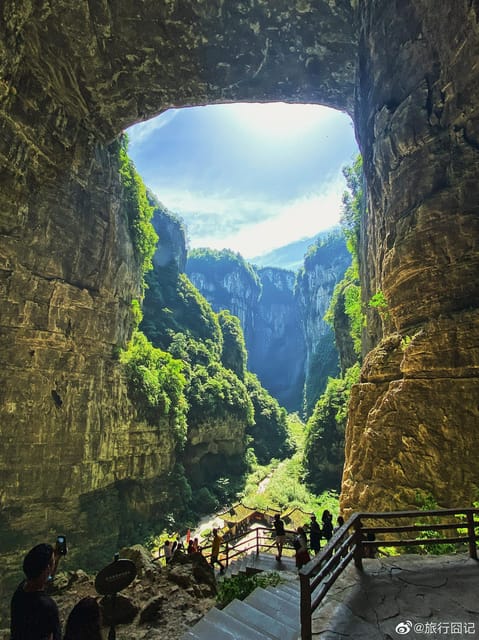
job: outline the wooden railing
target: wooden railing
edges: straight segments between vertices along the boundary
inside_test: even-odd
[[[267,527],[256,527],[247,532],[233,536],[228,536],[227,540],[222,543],[220,549],[220,560],[227,566],[233,561],[253,551],[258,555],[261,552],[276,554],[276,545],[275,540],[272,536],[274,530]],[[294,555],[294,548],[292,544],[295,534],[293,530],[286,530],[286,539],[284,547],[286,554]],[[209,543],[201,545],[201,554],[209,561],[211,557],[211,551],[212,545]],[[160,549],[158,558],[155,558],[156,561],[165,562],[164,552]]]
[[[468,545],[470,558],[478,560],[476,543],[479,539],[476,529],[479,525],[473,518],[479,514],[479,509],[467,508],[426,511],[410,511],[371,513],[356,513],[336,532],[324,549],[299,571],[300,578],[301,600],[300,604],[301,640],[312,640],[312,615],[336,580],[352,559],[359,570],[363,568],[362,562],[364,557],[371,557],[378,548],[459,543]],[[402,534],[425,532],[441,532],[446,530],[452,531],[451,537],[413,538],[404,538]],[[411,521],[420,521],[431,517],[437,519],[446,517],[450,519],[454,517],[462,519],[454,522],[440,523],[436,522],[404,525],[396,524],[402,520]],[[364,521],[375,521],[365,528]],[[391,521],[396,521],[383,526],[378,523]],[[383,535],[382,539],[378,539],[378,535]]]

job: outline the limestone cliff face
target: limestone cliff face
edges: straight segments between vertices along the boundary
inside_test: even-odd
[[[164,206],[152,199],[152,203],[155,208],[152,223],[159,238],[153,260],[154,267],[159,268],[163,268],[169,265],[173,265],[177,272],[184,272],[186,263],[186,240],[184,230],[179,220],[167,210]]]
[[[306,355],[305,370],[306,374],[304,398],[306,414],[309,416],[326,385],[328,376],[336,376],[339,371],[339,361],[332,328],[325,322],[324,317],[329,307],[335,286],[341,281],[347,268],[352,260],[340,233],[334,238],[322,245],[315,247],[305,259],[304,267],[298,274],[296,289],[296,293],[301,312],[306,343]]]
[[[278,401],[281,405],[292,411],[301,411],[304,378],[305,344],[299,308],[294,295],[295,274],[288,270],[268,268],[255,270],[242,259],[236,259],[232,270],[228,257],[220,252],[216,260],[211,260],[210,254],[188,259],[186,271],[194,284],[208,300],[216,312],[226,308],[239,318],[243,329],[248,356],[248,368],[258,376],[262,384]]]
[[[342,501],[344,510],[383,509],[414,505],[415,490],[427,490],[442,507],[466,504],[477,498],[479,484],[475,470],[479,462],[478,420],[479,354],[477,343],[479,287],[479,219],[476,181],[479,167],[478,122],[479,89],[476,62],[479,45],[477,4],[448,6],[406,1],[399,17],[393,8],[364,2],[360,11],[360,84],[357,125],[367,179],[369,205],[362,235],[363,256],[361,276],[365,302],[380,289],[388,302],[382,318],[369,309],[367,348],[375,347],[365,360],[361,384],[354,391],[346,437],[347,445]],[[387,334],[397,330],[402,340]]]
[[[139,422],[129,399],[116,355],[131,333],[131,300],[140,294],[140,274],[122,205],[122,189],[118,178],[117,149],[82,147],[86,141],[76,140],[76,166],[54,167],[53,160],[63,163],[64,158],[45,148],[53,159],[46,173],[36,165],[23,174],[18,166],[11,165],[12,175],[5,174],[7,183],[15,180],[17,200],[11,201],[7,191],[1,192],[3,239],[0,249],[2,293],[1,372],[2,438],[0,535],[4,554],[31,545],[32,537],[61,530],[68,531],[74,555],[87,547],[115,548],[130,512],[130,495],[121,482],[157,478],[169,471],[174,461],[174,444],[163,437],[162,430]],[[157,499],[145,495],[143,508],[139,499],[134,509],[148,511]]]
[[[413,338],[399,368],[380,358],[373,378],[367,370],[351,404],[343,496],[344,510],[377,508],[397,493],[404,502],[417,486],[429,486],[441,506],[476,498],[479,442],[477,429],[479,258],[478,193],[479,155],[478,8],[476,2],[434,3],[424,0],[405,0],[400,3],[349,0],[220,2],[159,2],[59,0],[54,3],[4,2],[0,24],[0,279],[1,317],[0,382],[2,451],[0,455],[2,539],[11,550],[30,546],[32,537],[50,536],[59,524],[72,521],[70,503],[123,483],[128,477],[161,473],[169,464],[169,447],[134,419],[112,350],[126,341],[130,331],[130,301],[138,293],[139,277],[121,206],[116,164],[107,146],[125,127],[170,107],[230,101],[264,101],[317,102],[346,110],[353,116],[367,177],[368,209],[362,233],[361,279],[366,302],[380,288],[388,300],[389,316],[384,330]],[[384,329],[370,310],[367,349],[377,346]],[[399,474],[406,447],[415,473]],[[366,452],[370,463],[356,467],[359,452]],[[97,530],[101,530],[102,501],[97,500]],[[124,494],[133,503],[141,494],[133,488]],[[452,472],[446,485],[444,469]]]
[[[219,329],[212,309],[196,290],[194,296],[180,287],[186,262],[186,238],[181,222],[160,203],[154,202],[153,224],[159,238],[153,259],[154,269],[146,275],[147,287],[143,304],[144,319],[140,327],[154,345],[166,350],[171,346],[172,334],[181,333],[202,344],[204,349],[209,350],[206,342],[218,343]],[[188,417],[186,447],[175,457],[183,466],[194,487],[202,486],[218,477],[239,472],[246,446],[245,441],[246,422],[231,414],[219,399],[218,406],[213,418],[200,406],[196,406]],[[251,291],[243,298],[244,293],[237,285],[237,273],[234,267],[221,283],[212,283],[212,289],[216,291],[216,284],[223,293],[232,282],[233,294],[238,309],[243,308],[249,313],[248,299]],[[249,280],[257,286],[256,278]],[[190,390],[187,385],[186,398]],[[218,334],[213,333],[216,325]],[[202,303],[207,309],[201,308]]]
[[[304,372],[304,365],[306,357],[306,347],[301,319],[300,310],[294,295],[295,276],[294,272],[276,268],[265,268],[257,270],[262,286],[262,291],[255,310],[254,325],[248,333],[251,337],[248,347],[250,369],[257,374],[263,385],[284,407],[291,411],[301,411],[303,398]]]
[[[261,289],[259,281],[239,263],[221,274],[218,270],[213,276],[194,270],[187,264],[186,272],[191,281],[213,307],[217,311],[224,309],[229,309],[231,313],[239,318],[245,333],[245,340],[251,336],[247,333],[254,325],[253,312],[258,300]]]

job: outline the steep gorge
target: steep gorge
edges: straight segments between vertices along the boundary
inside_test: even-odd
[[[0,398],[1,402],[0,525],[4,566],[17,564],[20,550],[68,525],[74,533],[79,553],[90,552],[110,531],[116,541],[124,508],[161,509],[163,497],[153,484],[172,466],[172,450],[159,433],[137,418],[114,354],[127,342],[132,328],[131,301],[139,295],[141,275],[127,228],[114,140],[124,127],[175,106],[246,100],[316,102],[350,112],[364,161],[367,189],[367,210],[361,233],[361,280],[368,320],[362,381],[352,392],[341,505],[345,511],[412,506],[417,488],[428,489],[442,507],[475,500],[478,486],[479,254],[479,85],[478,81],[479,9],[476,0],[441,3],[405,0],[400,3],[336,0],[305,1],[189,2],[70,0],[4,2],[0,10],[0,287],[1,305]],[[366,303],[380,289],[388,302],[387,317],[381,318]]]

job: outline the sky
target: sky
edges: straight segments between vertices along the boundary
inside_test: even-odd
[[[358,151],[350,118],[344,113],[316,105],[292,105],[283,103],[257,104],[247,103],[171,109],[157,117],[129,128],[129,154],[145,183],[168,209],[181,217],[186,227],[189,247],[227,248],[240,253],[248,260],[300,239],[312,236],[339,223],[342,194],[346,186],[341,168],[351,164]]]

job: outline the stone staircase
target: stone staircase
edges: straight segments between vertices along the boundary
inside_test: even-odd
[[[299,588],[294,559],[283,557],[281,562],[277,562],[274,556],[267,554],[251,554],[231,564],[226,571],[225,577],[236,575],[242,573],[249,574],[264,571],[275,571],[283,573],[284,581],[277,586],[264,588],[258,587],[242,601],[235,599],[222,610],[214,607],[195,625],[184,633],[181,640],[298,640],[300,633],[299,607],[300,603]]]

